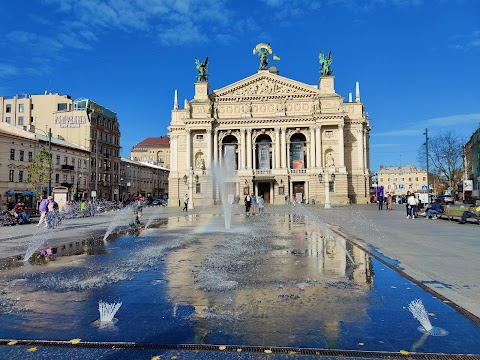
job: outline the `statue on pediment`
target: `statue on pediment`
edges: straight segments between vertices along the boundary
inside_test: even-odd
[[[319,56],[319,61],[321,66],[320,69],[321,76],[331,76],[333,72],[330,67],[331,64],[333,60],[332,57],[332,52],[331,50],[326,58],[321,50]]]
[[[260,62],[259,70],[267,70],[268,68],[268,57],[271,53],[272,55],[272,50],[270,46],[270,44],[260,43],[261,44],[257,44],[253,51],[253,54],[259,53],[258,54]]]
[[[197,82],[207,82],[208,80],[208,69],[207,71],[208,65],[208,55],[203,63],[202,63],[199,61],[197,57],[195,57],[196,69],[198,73],[197,76]]]
[[[319,113],[321,108],[320,104],[320,100],[321,99],[317,98],[313,100],[312,99],[311,108],[312,114]]]

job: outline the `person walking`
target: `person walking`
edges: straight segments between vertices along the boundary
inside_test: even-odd
[[[185,194],[184,199],[184,208],[182,209],[182,213],[183,211],[188,212],[188,205],[189,199],[188,194]]]
[[[411,192],[409,191],[407,191],[407,194],[405,199],[406,209],[406,213],[407,217],[405,218],[409,219],[410,215],[410,211],[408,203],[408,200],[410,196]]]
[[[249,215],[249,213],[251,206],[251,199],[250,194],[247,194],[245,197],[244,201],[246,208],[246,214]]]
[[[39,227],[42,223],[45,223],[44,227],[45,227],[49,226],[47,224],[46,217],[47,207],[49,202],[45,194],[43,196],[42,194],[42,199],[39,205],[40,218],[38,224],[35,226]]]
[[[393,201],[393,197],[391,193],[388,193],[387,198],[387,210],[391,210],[393,209],[392,207]]]
[[[87,206],[86,199],[82,199],[80,206],[80,213],[81,217],[86,217],[87,215]]]
[[[263,195],[260,195],[257,201],[258,206],[258,210],[259,214],[264,212],[264,200]]]
[[[381,210],[383,209],[384,198],[383,195],[379,195],[377,199],[378,205],[378,209]]]
[[[409,197],[408,195],[407,202],[407,204],[409,209],[409,213],[406,218],[415,219],[416,215],[417,201],[416,197],[414,193],[411,193]]]
[[[254,215],[256,214],[257,200],[257,199],[254,193],[252,193],[251,196],[251,209],[252,215]]]
[[[48,229],[49,228],[54,228],[56,224],[56,219],[58,208],[58,204],[54,201],[53,196],[48,196],[47,215],[46,213]]]

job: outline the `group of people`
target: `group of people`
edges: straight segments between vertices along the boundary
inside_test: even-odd
[[[12,210],[12,214],[17,218],[21,220],[21,223],[26,223],[29,221],[29,217],[27,213],[25,208],[25,204],[22,202],[18,202],[20,203],[15,204]]]
[[[384,203],[386,202],[386,210],[393,210],[392,203],[393,205],[393,194],[388,192],[386,197],[380,194],[377,199],[378,207],[379,210],[383,210]]]
[[[44,223],[44,227],[53,228],[60,223],[59,208],[58,203],[54,200],[53,196],[49,196],[43,195],[39,206],[40,218],[37,227]]]
[[[253,192],[250,196],[250,194],[245,195],[244,201],[246,208],[246,215],[251,215],[249,214],[255,215],[257,211],[257,206],[258,208],[258,212],[259,214],[264,212],[264,204],[265,204],[264,200],[263,195],[259,195],[258,199]]]
[[[82,199],[80,206],[80,211],[81,217],[85,217],[87,216],[94,217],[95,215],[95,208],[93,203],[91,200],[87,202],[86,199]]]

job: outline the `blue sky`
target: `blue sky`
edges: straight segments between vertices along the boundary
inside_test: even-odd
[[[427,127],[431,138],[441,131],[453,129],[467,139],[480,124],[479,86],[480,82],[480,2],[476,0],[260,0],[256,1],[198,0],[37,0],[33,1],[0,1],[0,12],[4,15],[0,24],[0,94],[7,96],[23,93],[36,94],[49,90],[77,98],[87,97],[117,112],[121,126],[122,155],[128,157],[131,146],[147,137],[165,135],[170,119],[174,90],[178,88],[180,104],[192,98],[196,73],[194,57],[202,59],[209,55],[210,88],[217,89],[256,73],[259,59],[251,53],[257,43],[268,42],[281,60],[275,63],[281,75],[310,84],[316,84],[319,76],[318,53],[332,50],[336,92],[348,99],[348,92],[355,93],[355,80],[360,82],[361,98],[371,119],[371,171],[377,171],[380,165],[417,165],[417,151],[424,141],[423,132]]]

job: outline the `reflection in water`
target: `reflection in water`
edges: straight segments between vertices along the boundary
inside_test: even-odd
[[[364,316],[367,303],[367,290],[371,289],[373,279],[370,257],[357,247],[345,243],[344,239],[333,239],[326,229],[309,223],[303,216],[287,214],[283,216],[270,216],[254,222],[251,227],[244,227],[232,234],[220,231],[210,224],[207,231],[198,234],[199,241],[184,251],[170,253],[167,259],[167,268],[170,275],[168,293],[173,303],[186,302],[195,307],[195,316],[201,329],[205,329],[222,324],[227,331],[246,337],[249,344],[286,344],[285,334],[295,327],[300,334],[308,329],[323,327],[320,331],[331,341],[338,337],[339,323],[345,319],[353,320]],[[348,257],[343,248],[348,248],[351,253]],[[357,266],[353,268],[350,257],[354,259]],[[338,241],[343,241],[343,246],[338,245]],[[279,330],[272,333],[272,327]],[[172,222],[169,228],[178,223]]]

